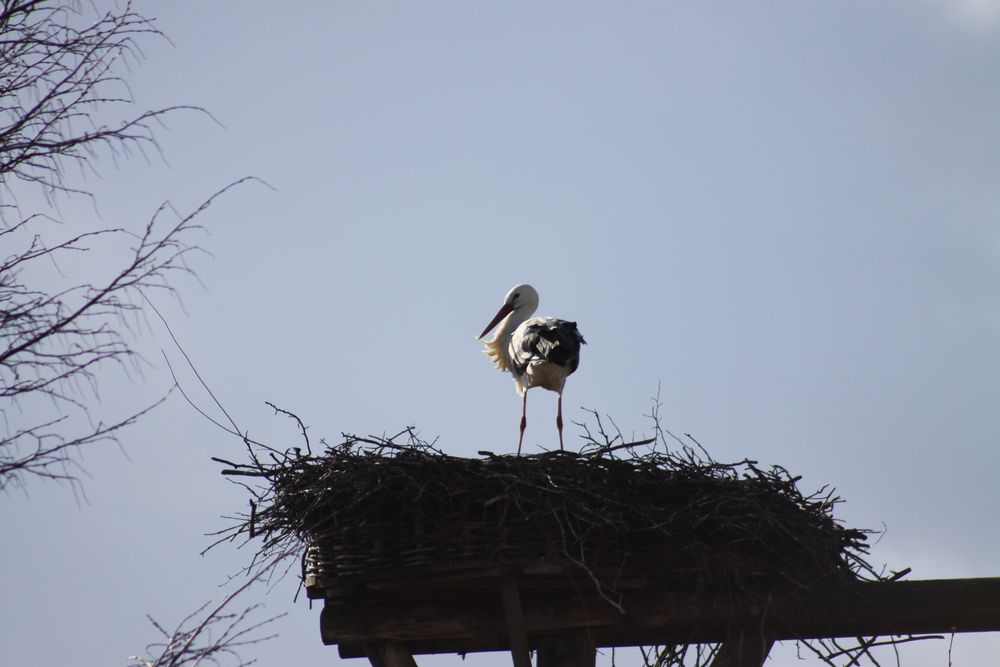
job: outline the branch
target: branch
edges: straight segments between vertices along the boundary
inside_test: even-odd
[[[240,667],[244,667],[255,662],[241,657],[239,650],[272,639],[277,634],[261,635],[257,631],[285,615],[281,614],[256,621],[250,619],[261,608],[261,604],[254,604],[237,611],[231,611],[234,602],[255,585],[267,581],[278,565],[291,555],[279,554],[242,585],[213,607],[207,602],[185,618],[171,631],[166,630],[159,622],[148,616],[151,623],[163,637],[163,641],[147,646],[148,658],[132,657],[132,667],[196,667],[204,662],[220,665],[220,659],[227,658]]]
[[[187,256],[200,249],[188,241],[191,234],[202,229],[195,221],[219,196],[252,178],[241,179],[216,192],[190,213],[165,226],[162,220],[167,203],[161,205],[138,235],[128,257],[111,278],[97,285],[83,283],[51,293],[32,289],[21,281],[18,271],[26,265],[57,258],[60,253],[90,250],[81,242],[129,233],[112,229],[78,235],[48,247],[36,237],[23,251],[0,263],[0,397],[24,402],[49,397],[62,417],[68,404],[87,414],[86,388],[96,396],[100,369],[110,364],[121,367],[138,357],[130,338],[125,316],[142,311],[139,298],[154,290],[174,291],[170,278],[175,274],[194,275],[186,263]],[[101,441],[114,440],[118,431],[131,424],[161,402],[155,404],[110,425],[100,424],[81,435],[59,433],[69,425],[61,418],[9,430],[6,435],[0,434],[0,489],[11,483],[23,483],[25,475],[75,481],[75,464],[69,460],[72,451]],[[0,415],[10,425],[5,408],[0,408]]]

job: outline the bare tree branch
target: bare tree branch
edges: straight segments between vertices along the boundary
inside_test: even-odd
[[[81,385],[97,392],[97,369],[110,363],[123,366],[137,354],[130,341],[125,316],[141,308],[140,296],[157,291],[174,292],[168,279],[175,274],[192,274],[184,259],[197,248],[185,240],[201,227],[194,221],[216,198],[247,179],[242,179],[218,191],[195,210],[170,225],[161,224],[166,205],[161,206],[135,241],[125,264],[109,279],[99,284],[83,284],[53,292],[32,290],[21,281],[18,265],[56,257],[62,252],[85,249],[80,243],[85,238],[98,238],[97,234],[81,235],[41,251],[37,243],[23,250],[17,257],[0,262],[0,399],[50,398],[60,416],[27,427],[13,428],[8,406],[0,405],[0,415],[8,427],[0,436],[0,491],[10,484],[23,484],[26,475],[65,480],[76,480],[75,464],[69,458],[73,450],[86,445],[115,439],[118,432],[158,405],[160,401],[125,418],[106,424],[100,422],[82,434],[65,435],[67,423],[64,411],[66,404],[88,410],[80,394]],[[120,230],[105,230],[102,234],[128,234]]]
[[[96,21],[83,14],[80,2],[54,2],[47,0],[0,0],[0,176],[39,185],[48,192],[59,191],[80,192],[63,181],[67,163],[93,170],[92,159],[100,148],[115,157],[156,146],[152,124],[168,113],[188,107],[179,106],[147,111],[115,121],[108,120],[110,110],[133,103],[127,83],[119,74],[123,66],[140,58],[138,38],[162,35],[152,21],[134,12],[131,1],[97,16]]]
[[[0,248],[0,466],[0,490],[25,484],[28,478],[57,479],[78,485],[79,461],[73,454],[92,444],[117,440],[119,433],[162,403],[165,397],[123,418],[107,421],[92,419],[92,404],[108,365],[127,371],[137,365],[134,329],[153,293],[173,293],[176,276],[194,275],[186,260],[199,248],[191,239],[201,228],[195,219],[219,196],[247,178],[221,189],[188,215],[179,215],[167,202],[160,206],[137,234],[125,228],[81,229],[43,211],[24,212],[18,199],[37,187],[45,199],[44,208],[54,210],[57,195],[78,193],[91,196],[68,180],[67,166],[95,175],[97,157],[119,158],[158,149],[153,129],[169,113],[194,107],[175,106],[136,113],[124,71],[141,57],[139,41],[163,36],[150,20],[134,12],[131,1],[116,2],[106,12],[89,0],[0,0]],[[215,606],[206,603],[171,630],[149,618],[163,640],[147,647],[149,658],[132,658],[136,667],[192,667],[205,664],[249,664],[238,650],[270,638],[259,631],[278,616],[256,620],[257,604],[236,611],[235,600],[260,581],[265,583],[288,554],[279,554]],[[67,277],[61,269],[71,258],[94,251],[113,258],[98,280],[85,276],[76,265]]]
[[[150,20],[136,13],[128,0],[103,12],[93,3],[76,0],[0,0],[0,248],[0,456],[0,491],[34,476],[75,482],[80,471],[72,452],[99,442],[109,441],[161,402],[113,420],[93,419],[89,400],[98,395],[98,379],[109,365],[127,372],[138,367],[131,326],[141,321],[141,296],[171,291],[177,275],[193,275],[186,260],[198,249],[192,238],[200,229],[194,220],[226,187],[190,214],[169,221],[174,212],[165,202],[136,234],[124,228],[74,229],[44,212],[23,212],[15,195],[37,186],[52,205],[54,194],[83,192],[66,179],[68,164],[95,173],[96,157],[109,155],[113,159],[157,148],[153,128],[165,115],[187,106],[135,112],[123,71],[141,58],[140,40],[164,37]],[[95,280],[76,273],[66,278],[60,267],[77,255],[131,245],[111,263],[110,277]],[[85,417],[83,426],[69,415]]]
[[[269,562],[247,581],[217,604],[206,603],[185,618],[172,630],[165,629],[158,621],[146,616],[164,639],[147,647],[148,658],[132,657],[132,667],[193,667],[204,664],[220,665],[224,661],[242,667],[252,664],[255,660],[246,660],[239,653],[240,649],[272,639],[276,634],[264,635],[259,632],[263,627],[284,616],[283,614],[258,620],[252,618],[262,605],[256,604],[245,607],[239,611],[233,611],[234,601],[257,584],[265,584],[278,567],[291,554],[280,554]]]

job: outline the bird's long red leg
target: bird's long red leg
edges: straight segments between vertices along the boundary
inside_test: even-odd
[[[522,446],[524,433],[526,426],[526,402],[527,392],[525,391],[523,395],[522,406],[522,414],[520,422],[520,432],[518,448],[517,452],[518,456],[520,455]]]
[[[557,411],[557,418],[556,422],[559,435],[560,448],[561,452],[564,448],[563,443],[563,435],[562,431],[563,427],[563,422],[561,412],[561,408],[562,398],[561,393],[558,394]]]

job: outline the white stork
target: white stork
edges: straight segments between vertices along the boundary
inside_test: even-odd
[[[477,339],[482,338],[500,323],[494,338],[485,342],[485,352],[500,371],[511,371],[518,392],[522,397],[522,411],[518,449],[520,455],[526,423],[526,404],[527,392],[532,387],[539,386],[559,394],[556,423],[559,435],[560,449],[563,449],[561,402],[566,378],[576,370],[579,364],[580,345],[586,343],[574,322],[547,317],[531,317],[539,305],[539,295],[531,285],[523,284],[514,287],[506,294],[503,305]]]

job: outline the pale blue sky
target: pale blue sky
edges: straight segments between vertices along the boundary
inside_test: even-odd
[[[451,454],[516,448],[519,402],[509,378],[494,371],[474,340],[512,284],[529,281],[541,292],[540,313],[576,320],[589,343],[565,393],[566,421],[582,419],[581,405],[611,414],[624,429],[640,431],[659,381],[666,427],[695,434],[717,458],[784,464],[809,489],[832,483],[847,501],[838,512],[853,527],[889,526],[872,559],[922,578],[1000,575],[996,472],[1000,451],[1000,4],[989,1],[682,3],[301,2],[293,4],[177,1],[136,3],[174,42],[144,42],[146,61],[129,75],[140,107],[195,103],[211,111],[223,127],[198,114],[176,114],[159,135],[165,157],[102,163],[102,177],[80,183],[97,194],[102,218],[82,199],[61,202],[62,216],[75,225],[141,225],[163,199],[186,211],[231,180],[254,174],[276,188],[248,185],[226,195],[204,217],[203,246],[215,256],[195,261],[204,286],[180,282],[184,311],[168,300],[160,303],[188,352],[243,428],[279,444],[294,440],[294,430],[264,407],[266,399],[299,413],[316,437],[416,426]],[[177,398],[124,436],[125,449],[88,452],[87,501],[78,507],[70,490],[37,482],[0,502],[5,541],[0,583],[0,641],[10,665],[118,665],[155,637],[143,613],[170,624],[212,596],[250,553],[198,553],[246,498],[221,478],[208,456],[238,457],[240,444],[222,437]],[[320,645],[317,610],[293,603],[288,581],[266,597],[268,612],[290,611],[277,639],[254,650],[262,665],[339,664],[335,649]],[[155,321],[141,342],[151,367],[133,384],[109,372],[96,413],[109,419],[157,395],[171,384],[158,350],[180,359]],[[555,396],[538,390],[529,396],[526,448],[555,445]],[[1000,637],[958,638],[954,664],[978,664],[1000,652]],[[906,665],[946,665],[945,641],[902,649]],[[772,664],[799,664],[787,649]],[[510,664],[501,655],[472,664]],[[420,664],[458,664],[442,656]]]

